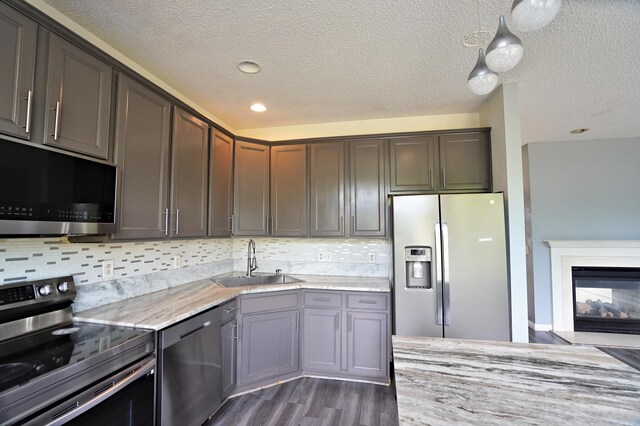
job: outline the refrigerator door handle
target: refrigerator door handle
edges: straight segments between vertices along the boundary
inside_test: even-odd
[[[443,283],[443,288],[444,318],[445,326],[451,326],[451,315],[450,292],[449,262],[449,248],[448,225],[447,223],[442,223],[442,237]]]
[[[435,256],[434,260],[436,269],[436,277],[435,281],[437,308],[437,324],[442,326],[443,320],[443,302],[442,291],[443,287],[442,276],[442,266],[441,262],[442,256],[441,233],[441,226],[440,222],[436,222],[434,227],[435,239]]]

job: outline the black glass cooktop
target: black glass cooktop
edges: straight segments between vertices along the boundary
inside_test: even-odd
[[[89,323],[76,323],[50,329],[27,335],[0,343],[0,395],[4,392],[27,383],[36,378],[41,377],[59,369],[73,366],[105,352],[110,351],[118,346],[153,332],[148,330],[119,327]]]

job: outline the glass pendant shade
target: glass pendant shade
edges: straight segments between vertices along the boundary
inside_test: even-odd
[[[480,49],[478,59],[476,64],[468,78],[468,87],[475,95],[485,95],[492,92],[496,87],[498,83],[498,75],[489,69],[486,64],[483,49]]]
[[[494,72],[505,72],[514,68],[520,61],[523,55],[523,47],[520,39],[509,31],[506,25],[504,16],[500,16],[498,30],[494,38],[487,48],[486,59],[487,66]]]
[[[516,28],[524,32],[534,31],[542,28],[551,22],[557,14],[562,4],[562,0],[514,0],[511,11],[511,17]]]

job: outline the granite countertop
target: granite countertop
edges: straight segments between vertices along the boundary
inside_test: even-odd
[[[112,325],[160,330],[213,307],[220,305],[242,294],[247,294],[302,289],[312,289],[350,291],[390,292],[390,281],[385,278],[303,275],[289,275],[304,281],[295,283],[245,286],[226,288],[215,282],[215,278],[242,275],[241,273],[227,273],[219,276],[193,282],[91,309],[75,313],[74,320]]]
[[[393,353],[400,425],[428,425],[469,424],[479,425],[550,424],[599,424],[640,425],[640,372],[595,348],[583,346],[551,345],[393,336]]]

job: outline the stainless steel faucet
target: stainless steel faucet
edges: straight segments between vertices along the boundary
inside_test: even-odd
[[[253,276],[252,274],[254,270],[258,269],[256,257],[255,241],[251,238],[248,243],[247,267],[246,276]]]

